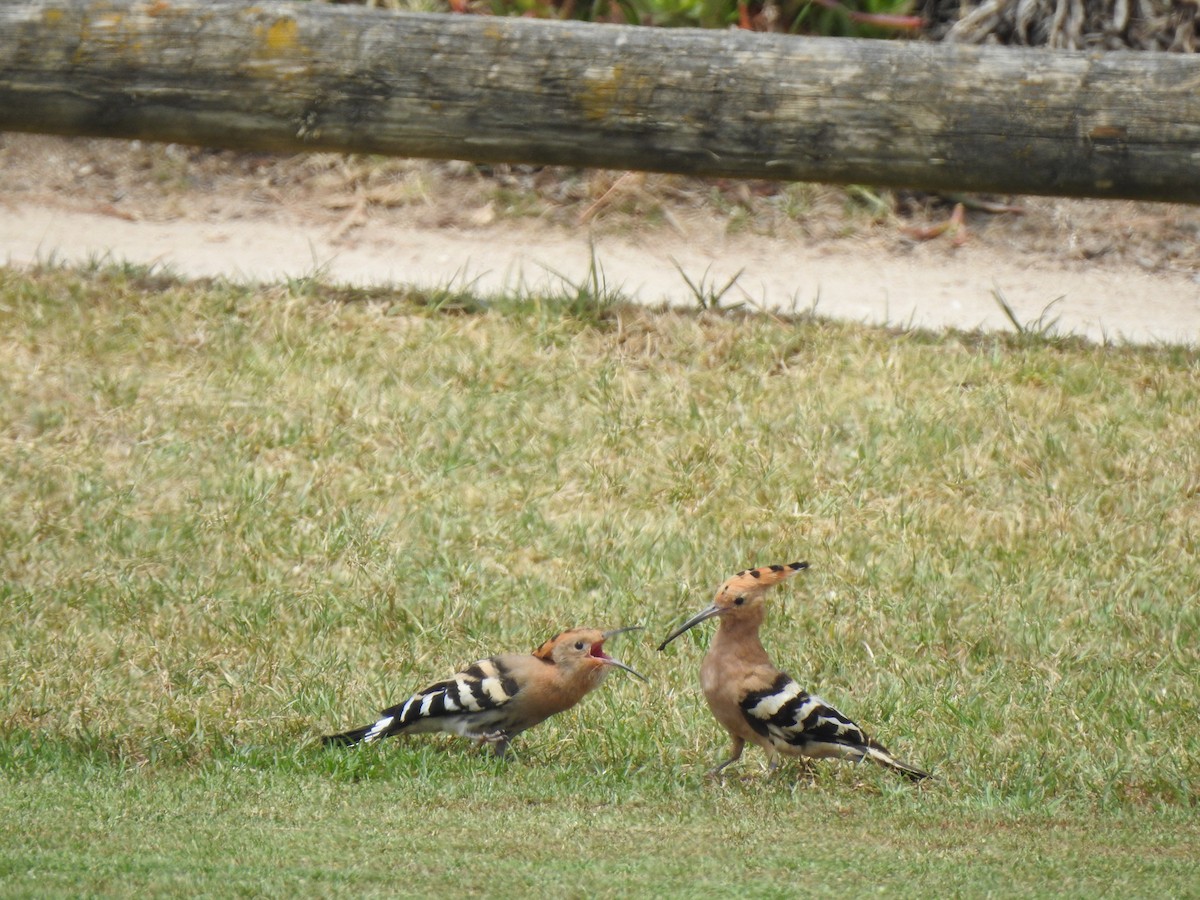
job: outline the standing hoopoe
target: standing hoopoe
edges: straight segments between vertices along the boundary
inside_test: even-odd
[[[496,755],[502,758],[512,738],[557,713],[570,709],[601,682],[612,666],[623,669],[646,681],[644,676],[603,652],[604,640],[638,626],[604,632],[586,628],[570,629],[550,639],[531,655],[505,654],[480,660],[451,677],[414,694],[403,703],[384,710],[374,724],[322,738],[326,745],[349,746],[395,735],[444,731],[492,744]]]
[[[855,723],[816,696],[803,691],[799,684],[773,665],[759,640],[759,629],[764,619],[766,590],[809,565],[805,561],[741,571],[720,586],[713,605],[686,621],[660,644],[659,650],[688,630],[711,617],[722,618],[701,667],[701,687],[712,712],[732,739],[731,756],[709,773],[714,775],[740,758],[747,739],[765,750],[772,770],[779,764],[779,753],[812,758],[833,757],[858,761],[865,758],[914,780],[928,778],[928,773],[897,760],[881,745],[870,738]]]

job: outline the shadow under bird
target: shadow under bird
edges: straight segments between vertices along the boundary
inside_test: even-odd
[[[839,758],[858,762],[865,758],[916,782],[929,777],[929,773],[900,761],[852,721],[819,697],[803,690],[798,683],[773,665],[758,636],[765,616],[765,595],[770,588],[809,566],[805,561],[776,565],[741,571],[721,585],[712,605],[681,624],[657,647],[661,652],[671,641],[706,620],[719,617],[720,624],[701,666],[701,688],[711,711],[732,739],[730,756],[709,773],[715,775],[740,758],[747,740],[766,751],[771,771],[779,765],[780,754],[811,758]]]
[[[576,704],[600,683],[612,668],[620,668],[647,682],[647,678],[603,651],[606,639],[641,627],[633,626],[604,632],[584,627],[561,632],[530,654],[504,654],[477,661],[451,677],[419,691],[404,702],[384,710],[373,724],[321,738],[325,745],[348,746],[371,742],[394,735],[447,732],[492,745],[496,756],[503,757],[512,738]]]

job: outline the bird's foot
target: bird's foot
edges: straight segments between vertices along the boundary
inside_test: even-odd
[[[706,772],[704,777],[716,780],[724,780],[727,776],[726,769],[738,760],[736,758],[727,760]]]
[[[492,745],[494,754],[497,758],[503,758],[507,750],[510,738],[508,734],[502,730],[496,730],[494,731],[481,733],[476,736],[476,740],[481,745],[486,743]]]

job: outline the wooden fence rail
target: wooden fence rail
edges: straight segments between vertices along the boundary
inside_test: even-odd
[[[399,155],[954,190],[1200,201],[1200,57],[1185,55],[1069,52],[920,43],[799,38],[745,33],[639,28],[498,18],[384,13],[357,7],[261,0],[8,0],[0,5],[0,130],[132,138],[274,151],[333,150]]]

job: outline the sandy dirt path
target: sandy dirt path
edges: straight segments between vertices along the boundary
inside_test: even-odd
[[[465,215],[411,216],[359,215],[350,228],[345,215],[305,215],[306,205],[277,190],[282,201],[248,206],[216,201],[253,190],[254,177],[238,178],[236,171],[202,183],[202,203],[175,202],[169,212],[134,204],[136,185],[115,192],[111,146],[103,163],[88,162],[97,144],[10,137],[1,163],[0,261],[21,267],[49,260],[72,263],[98,259],[160,265],[187,276],[221,276],[261,282],[321,273],[323,279],[358,285],[472,285],[485,292],[583,281],[594,258],[608,286],[640,302],[697,305],[691,282],[711,292],[738,276],[722,302],[741,302],[775,310],[809,310],[840,319],[922,327],[1011,329],[995,297],[1000,292],[1023,323],[1054,318],[1058,329],[1102,340],[1200,343],[1200,211],[1183,207],[1138,208],[1148,228],[1163,227],[1155,215],[1171,220],[1163,238],[1184,246],[1166,263],[1150,264],[1120,253],[1120,219],[1132,207],[1113,204],[1084,205],[1090,215],[1065,224],[1050,200],[1043,222],[1012,233],[981,230],[959,247],[946,238],[923,242],[898,240],[896,230],[848,239],[806,240],[803,235],[731,234],[727,219],[714,215],[671,216],[672,226],[611,230],[567,223],[492,217],[485,201],[460,192],[445,200],[472,211]],[[1106,231],[1105,215],[1114,215],[1112,252],[1070,253],[1070,243],[1094,242]],[[47,146],[58,149],[65,161],[46,172],[36,164],[47,159]],[[1042,230],[1035,242],[1028,235],[1035,226]],[[61,169],[76,173],[64,184]]]

